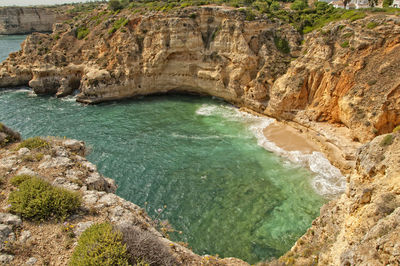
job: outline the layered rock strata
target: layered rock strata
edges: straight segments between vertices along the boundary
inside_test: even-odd
[[[26,7],[0,7],[0,35],[27,34],[34,32],[50,32],[54,23],[67,19],[66,13],[62,11],[63,10],[58,8]]]
[[[91,103],[157,93],[176,92],[188,92],[216,96],[243,107],[284,120],[293,120],[301,124],[311,121],[335,123],[350,128],[354,139],[364,142],[377,135],[390,132],[400,122],[399,103],[400,65],[397,57],[400,47],[400,20],[397,16],[383,15],[371,15],[353,22],[345,20],[327,25],[322,29],[307,35],[302,43],[302,37],[290,26],[279,21],[260,18],[253,21],[245,21],[245,14],[235,9],[224,7],[207,7],[189,8],[168,13],[149,13],[141,15],[125,10],[116,15],[104,6],[74,23],[55,24],[52,34],[33,34],[23,43],[21,51],[12,54],[0,67],[0,87],[30,85],[37,94],[47,93],[65,96],[77,90],[79,102]]]

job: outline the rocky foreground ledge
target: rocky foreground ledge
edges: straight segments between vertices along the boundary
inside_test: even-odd
[[[0,265],[67,265],[80,235],[93,224],[98,223],[109,222],[116,226],[133,228],[143,240],[142,246],[146,246],[146,239],[151,238],[154,242],[147,252],[156,257],[161,253],[167,254],[169,265],[249,265],[241,260],[232,258],[222,259],[210,256],[199,256],[180,244],[171,241],[156,229],[159,225],[151,220],[144,210],[133,203],[125,200],[114,194],[116,189],[114,181],[101,175],[97,170],[96,166],[86,160],[84,156],[86,151],[84,143],[76,140],[48,137],[44,138],[50,146],[38,149],[19,148],[20,141],[7,142],[7,146],[0,148],[0,172],[1,184],[0,207]],[[53,220],[41,222],[31,222],[9,212],[10,207],[8,202],[9,194],[15,189],[10,183],[10,179],[17,175],[25,175],[36,176],[51,183],[55,186],[78,192],[82,197],[82,204],[77,213],[60,222]],[[11,132],[11,130],[2,125],[3,131]],[[155,263],[150,265],[163,265]]]
[[[157,226],[140,207],[115,195],[116,186],[112,180],[104,177],[97,172],[96,166],[85,159],[84,155],[86,150],[83,142],[75,140],[47,137],[48,147],[38,150],[19,147],[21,141],[8,141],[7,146],[0,149],[0,172],[2,191],[0,197],[0,225],[1,249],[0,262],[18,265],[31,265],[47,263],[54,265],[67,265],[79,236],[82,232],[93,224],[106,221],[116,225],[132,226],[143,234],[150,234],[157,239],[157,244],[169,253],[178,265],[248,265],[236,258],[221,259],[209,256],[199,256],[180,244],[172,242],[156,230]],[[393,133],[379,136],[357,150],[356,158],[357,165],[347,180],[347,190],[340,198],[333,200],[321,208],[320,216],[314,220],[311,227],[296,243],[291,250],[277,260],[259,265],[399,265],[400,259],[400,130],[396,129]],[[57,186],[78,192],[82,195],[83,203],[78,213],[69,217],[65,221],[74,235],[65,234],[65,226],[55,221],[38,223],[21,220],[18,216],[8,213],[9,208],[7,200],[10,192],[14,190],[9,181],[14,176],[24,174],[37,176]],[[3,132],[11,131],[2,125]]]

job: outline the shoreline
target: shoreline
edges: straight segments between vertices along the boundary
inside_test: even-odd
[[[266,115],[258,113],[248,108],[243,107],[238,110],[257,116],[276,119],[262,130],[264,138],[273,143],[279,148],[289,153],[297,151],[308,156],[314,152],[320,152],[326,157],[333,166],[339,169],[343,176],[349,175],[355,167],[356,157],[356,151],[364,144],[352,140],[352,135],[350,129],[342,125],[337,125],[326,122],[315,122],[307,120],[289,121],[282,121]]]

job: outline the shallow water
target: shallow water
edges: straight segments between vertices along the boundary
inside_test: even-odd
[[[117,194],[145,208],[152,217],[159,220],[166,219],[182,234],[172,233],[172,239],[187,242],[198,254],[218,254],[222,257],[238,257],[252,263],[264,259],[279,256],[286,252],[311,224],[325,200],[312,186],[314,178],[320,176],[307,169],[275,155],[262,147],[265,141],[257,133],[272,120],[241,113],[233,107],[217,99],[188,96],[152,96],[134,100],[106,103],[93,106],[84,106],[74,102],[74,98],[57,99],[52,97],[37,97],[28,90],[4,90],[0,91],[0,121],[22,133],[24,138],[39,135],[52,135],[83,140],[92,148],[88,159],[97,165],[101,173],[116,180],[119,187]]]

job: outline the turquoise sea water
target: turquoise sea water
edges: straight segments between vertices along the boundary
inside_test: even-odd
[[[91,149],[88,159],[97,165],[101,173],[116,180],[119,187],[117,194],[145,208],[154,219],[167,219],[179,233],[172,234],[173,239],[187,242],[198,254],[218,254],[222,257],[236,256],[252,263],[266,258],[277,257],[286,252],[311,224],[312,220],[319,215],[319,207],[326,201],[315,192],[310,184],[314,174],[308,170],[285,160],[259,146],[253,128],[263,125],[261,119],[242,114],[233,107],[217,99],[201,97],[175,95],[144,97],[140,99],[106,103],[93,106],[85,106],[75,102],[73,98],[59,99],[51,97],[37,97],[28,90],[0,89],[0,121],[22,133],[24,138],[39,135],[53,135],[84,140]],[[157,209],[163,210],[159,215]]]
[[[0,62],[6,59],[7,58],[9,53],[17,51],[20,49],[20,45],[22,42],[26,37],[26,35],[0,35]]]

